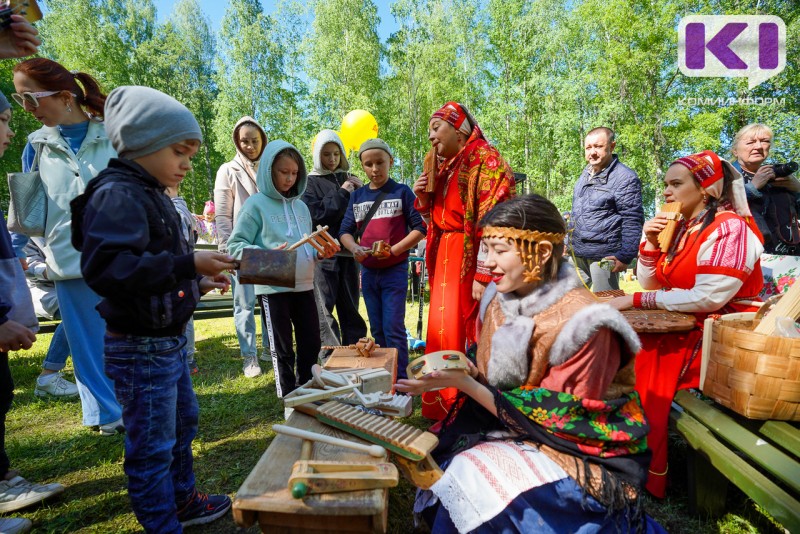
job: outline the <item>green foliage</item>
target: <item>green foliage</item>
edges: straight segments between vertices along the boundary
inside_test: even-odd
[[[543,193],[562,209],[570,209],[572,187],[585,164],[581,142],[589,129],[604,124],[618,131],[617,151],[622,161],[636,170],[644,183],[646,210],[651,213],[660,197],[662,176],[669,161],[686,152],[709,148],[729,157],[734,132],[749,122],[762,121],[775,129],[774,161],[800,159],[799,41],[790,37],[800,33],[800,4],[789,0],[718,0],[654,2],[650,0],[394,0],[389,6],[396,28],[382,43],[378,34],[379,18],[375,0],[279,0],[270,14],[259,0],[231,0],[215,35],[198,0],[179,0],[168,19],[158,22],[153,0],[48,0],[46,18],[38,25],[44,40],[41,54],[97,77],[107,92],[120,84],[147,84],[174,95],[196,113],[206,140],[182,189],[191,207],[197,210],[212,195],[215,170],[233,156],[232,127],[243,114],[256,117],[271,137],[288,139],[310,158],[310,142],[321,128],[337,129],[348,110],[369,109],[396,155],[394,178],[411,185],[422,169],[429,115],[449,99],[467,104],[486,134],[515,170],[529,176],[519,191]],[[738,14],[779,14],[788,27],[786,71],[750,91],[742,78],[687,78],[677,68],[677,23],[688,14]],[[17,108],[12,124],[20,133],[0,163],[3,171],[17,170],[25,136],[37,127],[35,121]],[[11,92],[11,61],[0,64],[1,89]],[[773,105],[754,105],[748,98],[776,98]],[[0,186],[0,206],[7,206],[5,183]]]

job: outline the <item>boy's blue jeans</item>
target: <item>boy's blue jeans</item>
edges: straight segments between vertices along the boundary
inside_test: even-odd
[[[362,291],[369,318],[370,330],[377,344],[383,347],[398,349],[398,367],[397,378],[406,378],[406,368],[408,364],[408,343],[406,335],[405,318],[406,297],[408,282],[408,262],[402,262],[396,265],[383,269],[362,268]]]
[[[161,533],[183,532],[177,517],[177,508],[189,499],[195,487],[191,443],[197,432],[199,411],[187,364],[186,341],[185,336],[169,337],[105,336],[105,367],[107,375],[114,381],[117,398],[123,408],[122,416],[126,430],[124,471],[129,478],[128,491],[134,513],[146,532]]]

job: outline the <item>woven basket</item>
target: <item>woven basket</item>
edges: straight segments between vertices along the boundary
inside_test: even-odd
[[[795,421],[800,421],[800,339],[765,335],[752,331],[758,323],[754,319],[755,314],[733,314],[716,320],[706,320],[705,329],[711,331],[704,343],[703,357],[707,362],[702,389],[703,393],[722,405],[748,418]]]

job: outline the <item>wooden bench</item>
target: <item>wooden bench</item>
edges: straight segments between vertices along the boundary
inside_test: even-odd
[[[388,489],[381,489],[310,495],[302,499],[293,498],[288,488],[288,482],[294,463],[300,458],[301,443],[299,439],[279,434],[273,440],[240,488],[233,503],[233,518],[239,526],[247,528],[258,522],[262,532],[279,533],[303,533],[316,534],[338,532],[361,532],[386,533],[388,517]],[[365,463],[378,463],[382,461],[364,453],[316,442],[312,454],[312,459]],[[367,443],[356,437],[319,422],[314,418],[295,411],[290,416],[286,424],[293,427],[329,435],[359,443]]]
[[[687,464],[689,476],[689,503],[691,512],[718,515],[724,510],[728,485],[732,482],[790,532],[800,532],[800,428],[797,423],[750,420],[732,412],[711,401],[704,401],[687,389],[677,392],[674,400],[671,420],[677,431],[690,444]]]

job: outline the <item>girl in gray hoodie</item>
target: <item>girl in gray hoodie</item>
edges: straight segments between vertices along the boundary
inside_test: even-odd
[[[228,241],[240,209],[249,197],[257,192],[256,177],[259,160],[267,144],[267,136],[260,124],[252,117],[244,116],[236,124],[233,131],[233,139],[237,155],[219,168],[216,178],[214,190],[214,200],[216,211],[217,237],[219,252],[227,252]],[[243,360],[243,369],[245,376],[253,378],[261,374],[257,352],[255,312],[256,295],[253,286],[248,284],[239,284],[236,275],[231,275],[231,282],[234,308],[233,313],[235,327]],[[262,329],[263,354],[267,353],[267,338]]]

